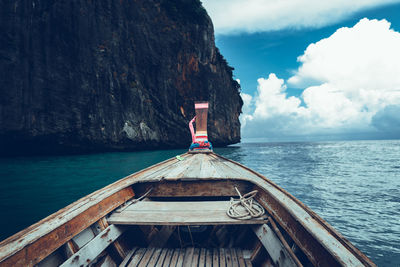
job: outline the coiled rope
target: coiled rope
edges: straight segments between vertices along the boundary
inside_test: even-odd
[[[239,199],[231,198],[229,207],[227,211],[228,216],[235,219],[246,220],[259,217],[265,214],[265,210],[254,198],[258,191],[259,190],[255,190],[250,192],[242,196],[239,190],[235,186],[235,189],[239,195]]]

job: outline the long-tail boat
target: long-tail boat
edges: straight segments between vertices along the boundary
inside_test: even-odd
[[[205,102],[196,105],[196,132],[189,152],[167,160],[130,175],[77,201],[5,240],[0,243],[0,266],[376,266],[373,262],[331,226],[296,198],[262,175],[238,163],[214,153],[207,139],[207,106]]]

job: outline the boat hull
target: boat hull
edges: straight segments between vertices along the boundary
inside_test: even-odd
[[[282,265],[282,261],[289,259],[289,266],[300,266],[308,264],[316,266],[375,266],[373,262],[319,216],[293,196],[262,175],[238,163],[213,153],[186,153],[179,157],[170,159],[133,174],[89,195],[7,239],[0,243],[0,266],[31,266],[58,258],[58,263],[73,264],[75,258],[89,257],[87,264],[99,260],[100,255],[115,263],[121,263],[132,249],[122,241],[124,236],[143,234],[148,238],[152,233],[146,233],[146,227],[156,227],[150,229],[158,229],[162,226],[175,227],[171,234],[176,233],[183,226],[211,225],[220,229],[240,229],[252,232],[252,240],[256,246],[252,248],[254,262],[270,262],[272,266]],[[241,192],[259,191],[254,199],[266,209],[266,216],[257,221],[242,221],[228,218],[223,210],[230,197],[237,196],[236,188]],[[85,251],[92,251],[87,247],[90,242],[101,248],[97,255],[84,256]],[[185,205],[196,207],[196,213],[181,213]],[[173,205],[176,209],[168,216],[161,217],[163,206],[171,210]],[[100,237],[105,234],[113,234],[112,242],[104,243],[105,238]],[[80,247],[78,240],[86,236],[90,236],[88,241]],[[108,247],[112,247],[115,255],[103,255]],[[272,256],[277,249],[287,256],[281,257]],[[139,204],[142,208],[136,204],[140,196],[145,196],[145,202]],[[201,205],[211,208],[200,210]],[[226,241],[219,241],[221,246]],[[243,241],[243,246],[250,246]],[[210,231],[210,238],[214,238]]]

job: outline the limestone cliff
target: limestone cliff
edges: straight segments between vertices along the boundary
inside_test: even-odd
[[[239,94],[239,85],[232,78],[232,71],[215,46],[212,22],[198,0],[1,0],[0,5],[0,136],[1,154],[19,153],[62,152],[112,150],[128,150],[150,148],[188,147],[191,142],[187,124],[194,114],[194,100],[206,100],[210,101],[209,122],[209,139],[216,145],[225,145],[240,142],[240,124],[238,118],[241,111],[242,101]]]

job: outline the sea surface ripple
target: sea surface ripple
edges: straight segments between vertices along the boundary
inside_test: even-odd
[[[233,149],[229,148],[221,150],[220,154],[239,162],[257,171],[273,181],[304,203],[340,232],[379,266],[400,266],[400,140],[381,140],[375,141],[310,142],[288,143],[254,143],[240,144]]]

